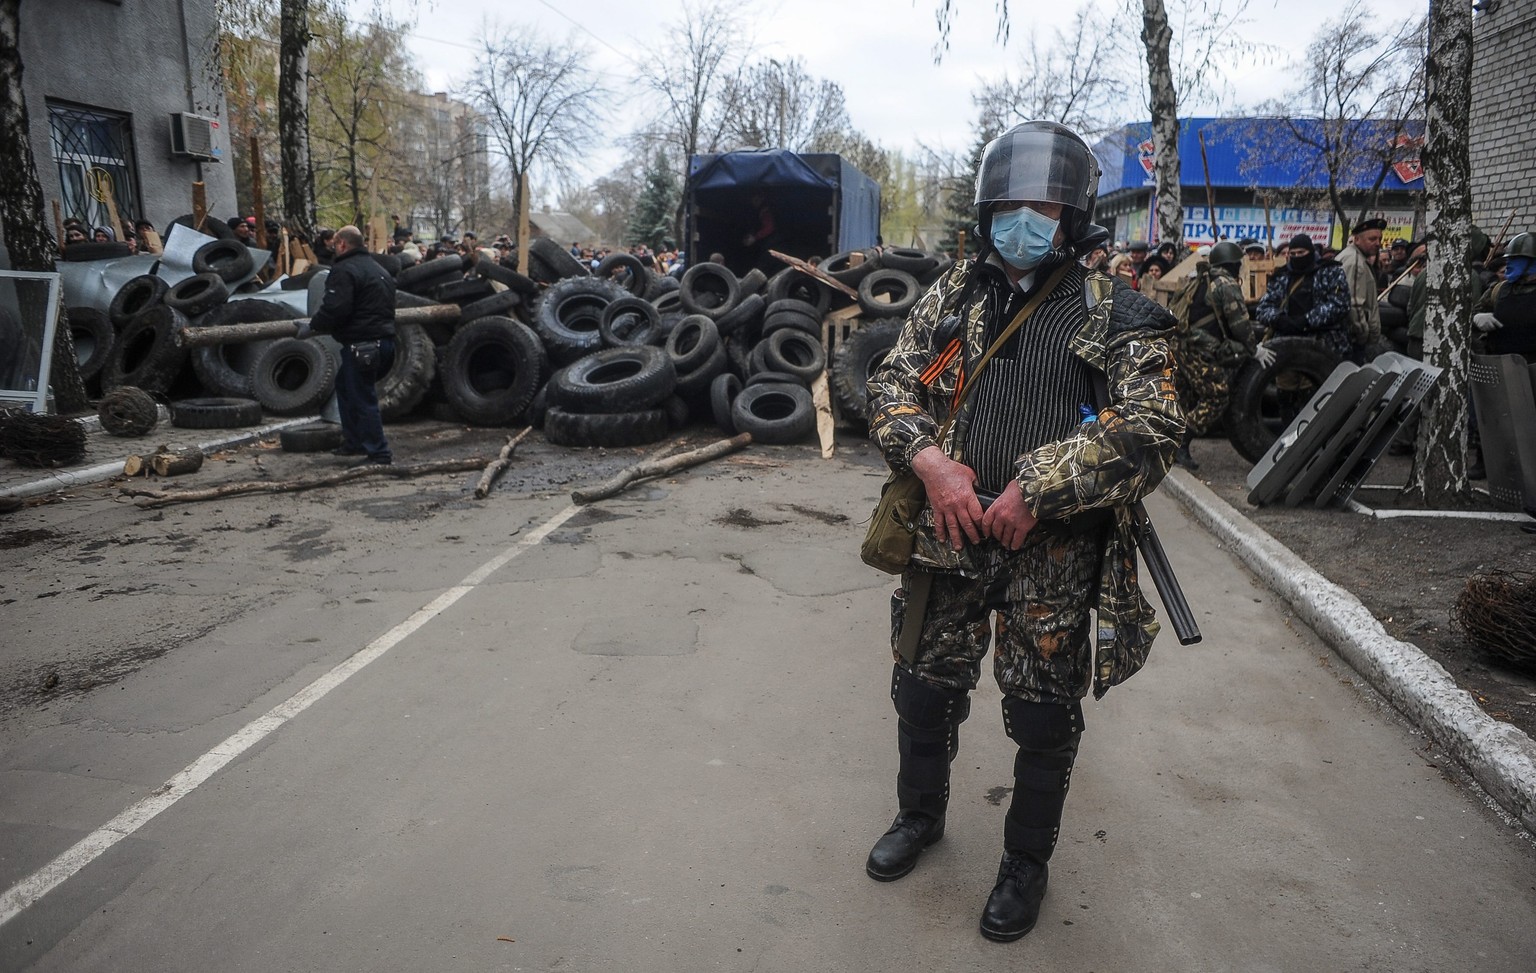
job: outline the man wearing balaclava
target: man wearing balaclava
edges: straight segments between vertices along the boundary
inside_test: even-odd
[[[1298,234],[1288,243],[1286,263],[1270,276],[1267,289],[1256,310],[1256,319],[1270,336],[1299,336],[1314,339],[1342,360],[1350,357],[1353,347],[1349,337],[1350,293],[1344,270],[1336,261],[1318,258],[1313,242],[1307,234]],[[1266,365],[1273,361],[1273,351],[1261,343],[1254,357]]]
[[[1524,232],[1514,237],[1505,250],[1506,261],[1501,278],[1481,296],[1474,308],[1473,325],[1483,335],[1483,344],[1489,354],[1520,354],[1536,362],[1536,234]]]
[[[1097,698],[1143,666],[1158,626],[1135,578],[1135,527],[1129,507],[1158,485],[1185,430],[1172,380],[1171,315],[1115,277],[1083,267],[1078,260],[1108,239],[1093,222],[1099,166],[1083,140],[1064,125],[1036,120],[1016,126],[985,145],[976,184],[979,255],[959,262],[919,299],[888,357],[869,381],[872,435],[894,472],[916,474],[925,489],[924,507],[912,515],[916,547],[892,602],[892,697],[897,717],[897,817],[869,854],[865,872],[877,881],[896,881],[914,870],[922,851],[944,836],[951,762],[958,753],[958,734],[991,643],[1005,731],[1017,745],[1011,803],[1002,823],[1002,860],[978,923],[983,937],[1012,941],[1030,932],[1038,919],[1084,720],[1082,701],[1091,688]],[[953,879],[929,876],[945,888]]]

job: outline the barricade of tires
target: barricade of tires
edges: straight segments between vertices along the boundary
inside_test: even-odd
[[[850,251],[819,261],[821,270],[858,292],[859,326],[839,346],[829,369],[823,323],[827,315],[856,301],[799,270],[786,269],[769,278],[756,269],[740,277],[717,263],[694,264],[679,280],[655,275],[645,263],[628,254],[615,254],[591,270],[551,240],[530,243],[528,275],[484,252],[409,263],[388,255],[372,255],[397,281],[397,307],[458,304],[461,318],[453,324],[397,324],[395,360],[376,387],[386,422],[421,414],[484,426],[539,425],[552,442],[576,446],[628,446],[652,442],[691,422],[712,422],[728,433],[751,432],[759,443],[794,443],[810,437],[816,427],[810,385],[828,370],[834,407],[840,418],[858,425],[868,420],[864,383],[894,343],[902,321],[922,292],[953,264],[926,252],[893,248]],[[102,390],[131,385],[166,400],[207,400],[183,410],[194,422],[233,421],[253,414],[232,400],[255,401],[266,414],[300,415],[316,411],[331,396],[338,362],[322,342],[283,339],[203,347],[187,354],[174,335],[188,325],[210,327],[291,318],[289,307],[260,299],[229,300],[228,282],[248,272],[237,244],[219,239],[206,245],[194,260],[199,273],[171,287],[149,274],[124,284],[105,314],[77,308],[70,316],[82,364]],[[307,286],[302,275],[287,286]]]

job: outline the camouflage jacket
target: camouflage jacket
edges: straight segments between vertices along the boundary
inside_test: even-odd
[[[1240,342],[1251,350],[1255,343],[1252,324],[1244,298],[1241,284],[1227,270],[1212,266],[1207,294],[1207,302],[1225,338]]]
[[[1165,476],[1185,427],[1172,380],[1171,315],[1121,282],[1097,271],[1087,272],[1083,325],[1072,340],[1072,351],[1107,378],[1109,405],[1067,439],[1048,443],[1017,458],[1017,479],[1030,510],[1041,519],[1063,519],[1101,507],[1114,509],[1114,526],[1107,539],[1098,588],[1094,691],[1097,698],[1143,666],[1159,626],[1138,584],[1134,524],[1129,505],[1149,494]],[[941,425],[948,416],[962,367],[973,367],[984,353],[987,319],[1004,307],[1010,285],[1000,269],[963,260],[919,299],[884,363],[869,380],[871,433],[893,470],[909,472],[914,455],[935,443]],[[936,540],[931,509],[924,509],[913,564],[926,569],[976,573],[969,547],[957,552]],[[967,402],[941,445],[949,456],[963,461],[972,403]],[[964,321],[959,320],[966,284],[974,272],[982,275]],[[952,336],[963,339],[963,353],[935,369]]]
[[[1292,304],[1291,289],[1297,278],[1288,268],[1282,266],[1270,277],[1267,289],[1257,308],[1256,317],[1260,324],[1282,335],[1298,335],[1317,339],[1339,357],[1347,357],[1353,349],[1348,334],[1350,307],[1350,291],[1344,271],[1335,261],[1320,261],[1313,272],[1312,290],[1313,306],[1303,314],[1298,314]]]

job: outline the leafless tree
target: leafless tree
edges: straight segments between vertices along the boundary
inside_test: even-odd
[[[958,0],[937,0],[935,15],[939,36],[933,48],[934,63],[939,64],[949,49],[951,31],[958,14],[959,4]],[[1008,0],[994,0],[996,19],[996,40],[1001,45],[1006,45],[1011,31],[1011,20],[1008,7]]]
[[[309,137],[309,48],[312,36],[309,24],[310,0],[281,0],[279,31],[280,66],[278,91],[279,121],[281,131],[280,152],[285,216],[290,226],[308,238],[313,235],[316,219],[316,200]]]
[[[726,83],[723,95],[724,126],[722,140],[725,146],[736,148],[782,148],[797,152],[808,150],[817,143],[849,128],[843,89],[833,82],[816,78],[807,73],[802,62],[798,58],[786,60],[770,59],[755,62],[743,68]]]
[[[1294,99],[1267,101],[1260,106],[1262,115],[1282,121],[1281,126],[1255,126],[1245,141],[1247,158],[1257,160],[1287,159],[1316,178],[1305,181],[1323,183],[1322,193],[1341,226],[1352,226],[1378,205],[1381,186],[1394,165],[1419,152],[1413,134],[1424,115],[1426,20],[1419,17],[1382,30],[1375,26],[1364,0],[1351,0],[1339,16],[1324,23],[1309,45],[1297,72],[1303,80]],[[1361,196],[1352,215],[1345,199],[1345,187],[1371,181],[1371,189]],[[1293,202],[1310,202],[1298,196]]]
[[[534,174],[535,169],[565,179],[579,155],[597,140],[602,131],[601,101],[606,92],[589,68],[590,54],[576,44],[548,42],[530,29],[522,28],[487,34],[465,89],[468,98],[484,115],[512,182],[514,212],[518,212],[521,176]]]
[[[984,82],[972,98],[981,113],[983,127],[1003,130],[1020,121],[1042,119],[1061,122],[1091,141],[1108,133],[1121,121],[1121,99],[1127,94],[1114,32],[1100,6],[1080,7],[1069,29],[1056,28],[1043,39],[1032,29],[1019,62],[1019,73]]]
[[[1429,212],[1429,229],[1435,239],[1424,274],[1428,299],[1424,335],[1424,360],[1443,370],[1419,427],[1415,465],[1406,493],[1436,507],[1465,502],[1471,495],[1465,460],[1468,410],[1466,396],[1470,363],[1466,323],[1471,316],[1471,269],[1466,259],[1472,240],[1469,140],[1473,35],[1471,5],[1462,0],[1430,0],[1428,30],[1429,44],[1426,142],[1423,155]]]
[[[686,178],[689,157],[714,150],[719,142],[725,117],[718,104],[722,91],[738,66],[745,41],[734,9],[719,0],[708,2],[684,2],[681,20],[670,31],[669,41],[647,81],[660,112],[648,131],[646,141],[660,144],[670,157],[679,182]],[[680,203],[674,218],[674,236],[681,240],[684,207]]]

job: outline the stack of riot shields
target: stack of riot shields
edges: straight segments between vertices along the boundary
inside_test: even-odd
[[[1536,507],[1536,393],[1536,365],[1529,364],[1522,355],[1473,355],[1469,373],[1469,386],[1480,433],[1489,494],[1496,503],[1516,509],[1529,510]]]
[[[1439,377],[1440,369],[1390,351],[1363,366],[1340,363],[1246,477],[1250,502],[1260,505],[1279,503],[1292,507],[1309,503],[1318,508],[1344,504],[1356,491]]]

